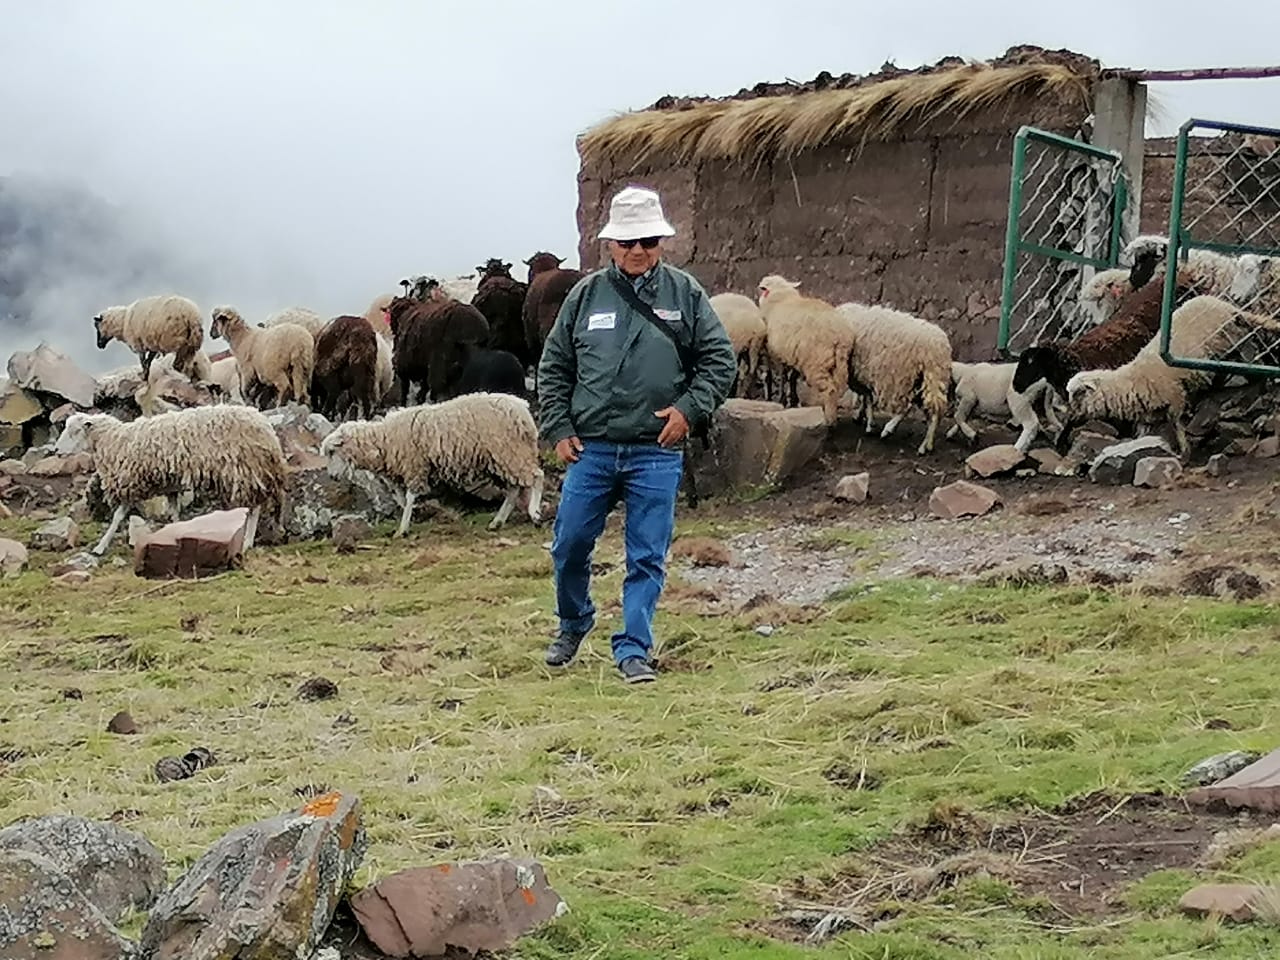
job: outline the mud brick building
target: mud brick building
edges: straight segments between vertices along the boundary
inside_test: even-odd
[[[595,238],[613,192],[632,182],[658,189],[679,235],[668,245],[670,261],[691,270],[711,292],[736,291],[752,295],[761,276],[777,272],[801,281],[805,290],[834,302],[855,299],[898,307],[939,322],[950,334],[957,359],[988,359],[996,343],[1014,135],[1024,124],[1075,137],[1093,112],[1101,71],[1098,62],[1075,53],[1020,47],[993,61],[975,64],[952,58],[912,72],[889,67],[872,76],[821,76],[806,84],[762,85],[725,98],[665,98],[646,110],[616,115],[579,137],[579,253],[584,270],[599,266],[604,250]]]

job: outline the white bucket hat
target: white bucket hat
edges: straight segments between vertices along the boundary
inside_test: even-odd
[[[627,187],[617,193],[611,203],[609,220],[599,234],[598,239],[625,240],[635,240],[651,237],[673,237],[676,231],[665,219],[658,194],[651,190],[638,187]]]

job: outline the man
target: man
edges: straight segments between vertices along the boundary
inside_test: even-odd
[[[676,500],[683,472],[682,446],[691,429],[705,424],[728,394],[736,372],[736,359],[726,333],[701,286],[690,274],[661,262],[663,239],[676,233],[664,216],[657,193],[630,186],[613,197],[609,220],[598,236],[607,241],[612,264],[583,278],[567,296],[546,342],[538,372],[541,430],[567,468],[555,522],[553,549],[559,635],[546,651],[546,663],[562,668],[574,658],[585,634],[593,627],[595,610],[589,591],[592,554],[610,511],[620,500],[625,504],[626,577],[623,582],[623,628],[612,636],[612,651],[622,677],[629,683],[652,681],[652,621],[665,580],[665,562],[673,531]]]

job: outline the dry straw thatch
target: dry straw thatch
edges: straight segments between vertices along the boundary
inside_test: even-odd
[[[1009,66],[972,64],[925,74],[908,74],[847,89],[833,89],[782,96],[704,101],[680,110],[647,110],[619,115],[587,131],[579,140],[580,155],[588,163],[607,161],[638,166],[659,157],[668,162],[684,163],[711,160],[757,162],[775,155],[790,156],[844,137],[880,140],[944,117],[957,121],[973,111],[994,106],[1011,98],[1041,95],[1087,103],[1093,77],[1058,63],[1034,63]]]

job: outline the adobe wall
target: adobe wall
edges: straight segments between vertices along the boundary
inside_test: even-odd
[[[939,322],[951,337],[957,360],[993,359],[998,327],[1001,275],[1014,135],[1023,123],[1066,134],[1076,131],[1089,111],[1078,105],[1045,98],[1011,101],[956,121],[942,120],[886,142],[832,144],[789,160],[779,159],[750,170],[724,163],[705,163],[692,168],[580,169],[578,222],[583,269],[599,267],[604,250],[594,238],[607,215],[608,198],[630,182],[657,189],[679,235],[668,244],[668,260],[693,272],[710,292],[738,291],[752,296],[761,277],[776,272],[801,281],[805,290],[836,303],[852,299],[883,303]]]

